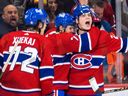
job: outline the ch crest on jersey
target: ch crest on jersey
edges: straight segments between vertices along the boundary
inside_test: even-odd
[[[92,59],[91,55],[83,54],[76,54],[72,56],[71,59],[71,65],[73,68],[81,70],[84,69],[90,68],[92,65],[91,61]]]

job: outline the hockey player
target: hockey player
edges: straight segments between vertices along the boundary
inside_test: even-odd
[[[56,16],[55,21],[56,30],[55,28],[53,32],[53,30],[49,30],[47,36],[49,38],[56,36],[59,37],[62,35],[64,36],[62,37],[61,36],[61,40],[63,38],[64,42],[66,43],[70,43],[70,41],[65,42],[68,37],[67,38],[68,34],[73,36],[77,38],[73,40],[73,41],[77,41],[77,43],[79,39],[78,36],[74,35],[73,35],[75,31],[74,30],[74,26],[75,22],[74,21],[74,17],[68,13],[61,12],[63,13],[60,13]],[[60,52],[62,52],[62,50],[68,50],[70,48],[67,48],[65,49],[63,45],[61,44],[60,39],[59,41],[56,37],[57,40],[53,42],[53,47],[55,44],[55,42],[58,43],[58,47],[54,47],[52,51],[52,55],[53,57],[56,56],[64,56],[65,54],[66,53],[61,53],[64,55],[58,55],[59,52],[57,52],[58,48],[60,48],[62,46],[63,49],[59,49]],[[55,88],[54,87],[55,91],[54,89],[54,95],[52,96],[62,96],[64,95],[64,91],[62,90],[58,90]],[[54,66],[54,77],[55,75],[54,80],[55,81],[59,80],[56,78],[59,78],[55,76],[58,76],[55,74],[58,74],[59,67],[58,66]],[[71,47],[73,50],[76,46],[76,44],[72,44],[72,47],[71,44],[65,46],[67,46],[67,47],[71,46]],[[62,64],[65,64],[65,62],[62,62]],[[70,40],[72,41],[71,37],[69,40]],[[72,49],[71,53],[73,51]],[[52,35],[55,34],[57,35]],[[63,75],[63,70],[62,73]],[[55,32],[57,33],[54,33]]]
[[[85,36],[86,39],[87,35],[88,34],[81,35],[79,36],[71,33],[74,32],[74,21],[73,16],[72,16],[68,13],[61,13],[56,17],[55,22],[56,28],[49,30],[46,32],[45,36],[49,38],[48,39],[52,42],[52,47],[54,51],[52,51],[53,55],[54,53],[57,54],[65,54],[69,52],[79,52],[83,51],[82,52],[86,50],[92,50],[88,48],[83,47],[86,46],[88,46],[89,43],[81,43],[86,40],[80,38],[83,38]]]
[[[25,14],[25,23],[27,27],[27,30],[25,31],[22,30],[22,31],[11,32],[3,37],[0,42],[0,66],[2,69],[2,76],[0,79],[0,96],[47,96],[52,93],[53,89],[52,85],[53,75],[53,70],[52,59],[49,46],[50,45],[48,40],[43,36],[39,35],[39,30],[44,27],[43,26],[44,23],[48,23],[47,12],[46,14],[45,10],[36,8],[31,8],[33,9],[29,9]]]
[[[55,21],[55,25],[57,29],[57,32],[63,32],[70,33],[74,33],[74,27],[75,23],[74,18],[71,14],[67,13],[61,13],[57,15]]]
[[[55,88],[61,90],[65,90],[66,95],[69,96],[96,96],[96,94],[97,90],[104,91],[104,87],[103,70],[103,65],[102,63],[107,53],[112,52],[124,52],[124,53],[128,51],[128,39],[126,38],[116,37],[109,34],[109,33],[99,29],[93,26],[92,25],[93,12],[91,11],[89,6],[83,5],[79,5],[74,9],[73,14],[75,18],[78,30],[77,33],[82,37],[81,40],[83,39],[86,41],[82,42],[86,44],[88,43],[89,46],[83,46],[86,48],[91,51],[84,50],[87,52],[80,53],[68,54],[61,56],[61,54],[55,55],[54,58],[54,66],[57,67],[58,67],[57,74],[54,75],[56,75],[53,83]],[[85,34],[87,34],[87,39],[85,35]]]
[[[57,27],[50,29],[52,30],[48,30],[45,35],[47,38],[48,36],[49,35],[56,34],[64,32],[65,33],[74,33],[74,25],[75,23],[74,18],[71,14],[62,12],[63,13],[60,13],[56,16],[55,21],[55,26]]]

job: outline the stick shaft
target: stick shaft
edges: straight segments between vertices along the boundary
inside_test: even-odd
[[[13,49],[9,55],[9,58],[8,56],[7,60],[4,65],[2,69],[2,74],[1,72],[0,78],[1,78],[7,67],[15,51],[15,50],[19,43],[19,39],[15,44]]]

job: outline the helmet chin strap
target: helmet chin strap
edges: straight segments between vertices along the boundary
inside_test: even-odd
[[[80,28],[77,24],[78,27],[77,34],[82,34],[88,31],[89,30],[87,30]]]
[[[78,26],[78,30],[84,31],[88,31],[85,29],[83,29]]]

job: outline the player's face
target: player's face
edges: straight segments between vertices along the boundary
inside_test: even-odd
[[[4,12],[2,16],[2,17],[4,21],[12,26],[17,26],[18,18],[19,20],[18,11],[16,7],[12,5],[8,5],[8,6],[4,8]]]
[[[81,15],[80,15],[78,19],[76,21],[77,24],[80,29],[85,30],[90,30],[92,25],[92,15],[90,13],[86,13]]]
[[[65,28],[65,32],[70,33],[74,33],[75,31],[74,30],[74,26],[69,25]]]

